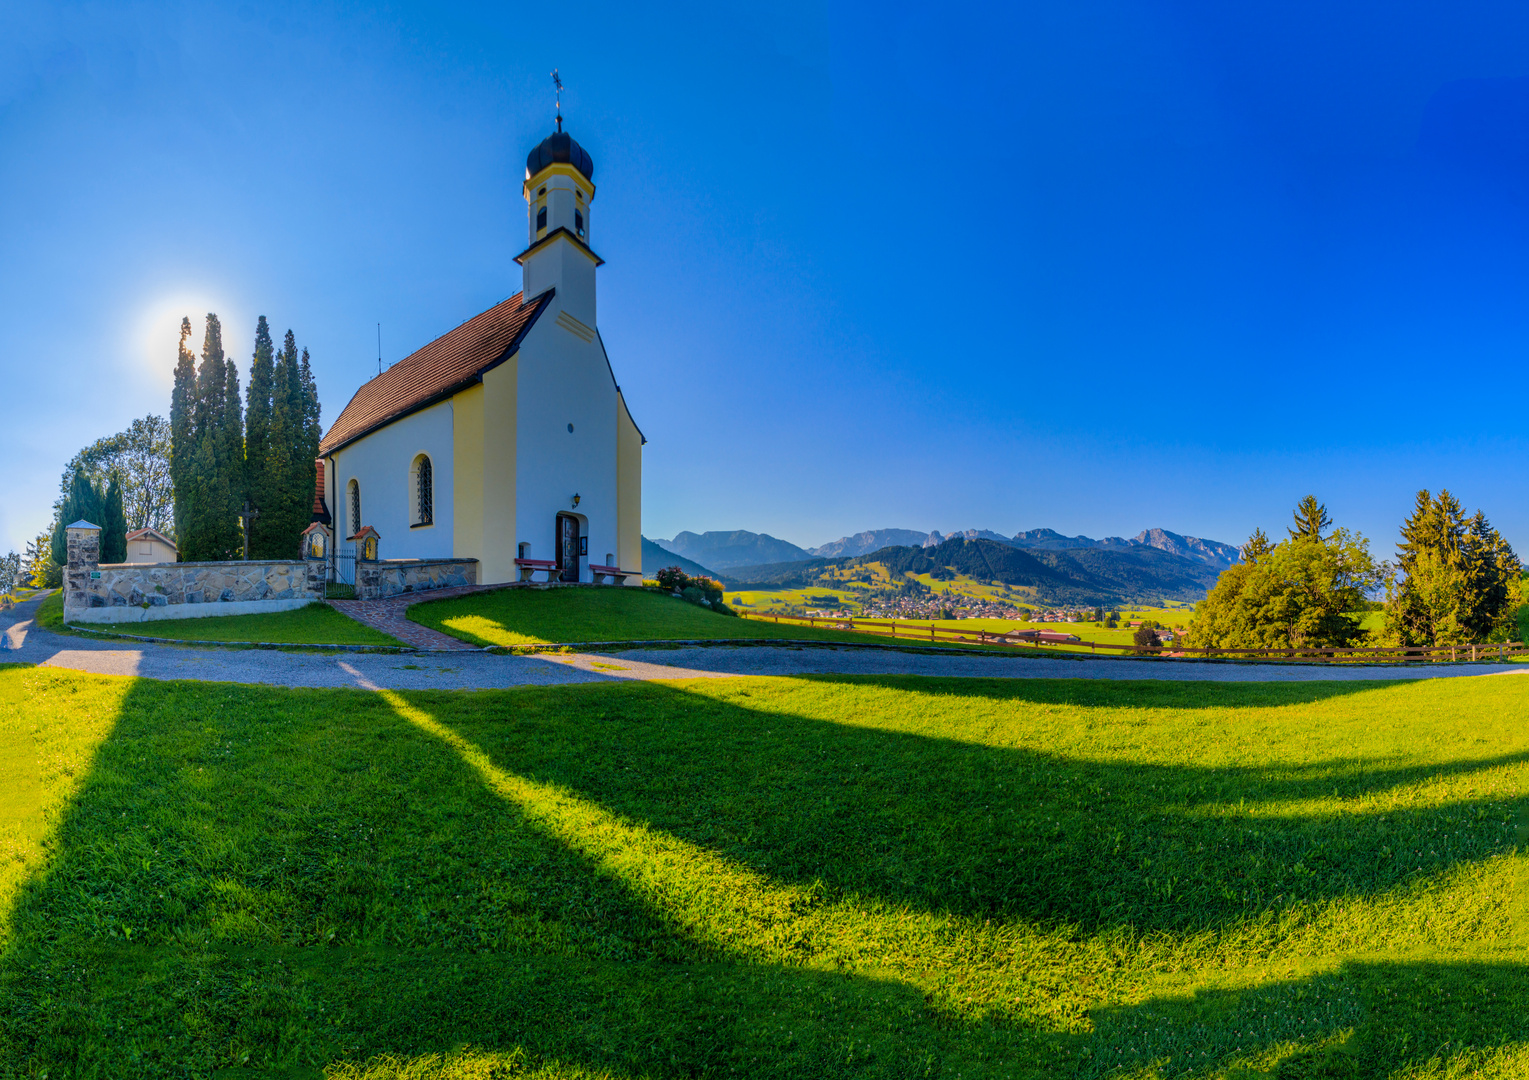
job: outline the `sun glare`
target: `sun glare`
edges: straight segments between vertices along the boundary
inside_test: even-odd
[[[245,357],[253,340],[253,319],[247,318],[215,293],[199,290],[186,290],[146,304],[142,310],[137,334],[131,352],[134,365],[168,395],[172,385],[182,318],[190,318],[192,331],[189,343],[194,354],[200,355],[204,337],[206,315],[210,312],[217,314],[223,329],[223,341],[226,354],[237,359]]]

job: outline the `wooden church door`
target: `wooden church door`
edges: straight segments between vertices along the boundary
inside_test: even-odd
[[[557,556],[558,567],[562,571],[558,578],[565,582],[578,582],[580,578],[579,558],[580,554],[580,532],[578,519],[570,515],[559,514],[557,520],[558,531]]]

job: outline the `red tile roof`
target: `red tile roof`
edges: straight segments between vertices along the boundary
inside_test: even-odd
[[[330,524],[330,517],[324,495],[325,487],[325,462],[318,458],[315,462],[315,488],[311,519],[315,523]]]
[[[326,455],[393,421],[447,397],[480,380],[483,373],[511,357],[553,294],[551,290],[525,304],[519,293],[441,336],[362,385],[325,435],[319,448]]]

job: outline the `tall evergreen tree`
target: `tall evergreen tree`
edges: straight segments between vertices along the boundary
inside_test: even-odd
[[[196,443],[193,470],[186,483],[196,505],[190,516],[191,531],[177,538],[185,561],[225,560],[237,557],[241,544],[238,511],[242,500],[244,475],[243,436],[236,369],[227,362],[222,343],[220,322],[214,313],[208,314],[196,384],[197,398],[192,422]]]
[[[1400,644],[1419,645],[1455,644],[1483,640],[1494,631],[1508,626],[1514,614],[1512,587],[1521,572],[1521,564],[1512,549],[1480,511],[1468,520],[1458,499],[1445,489],[1435,498],[1426,490],[1418,492],[1413,513],[1403,523],[1398,551],[1398,567],[1403,577],[1387,603],[1387,630]]]
[[[103,501],[103,517],[99,559],[101,563],[115,564],[125,562],[127,558],[127,522],[124,506],[122,487],[116,476],[110,479]]]
[[[1291,538],[1302,537],[1321,539],[1326,529],[1330,527],[1332,523],[1324,504],[1320,504],[1314,495],[1307,495],[1292,513],[1296,528],[1288,530]]]
[[[265,539],[273,533],[264,516],[278,483],[271,471],[271,449],[274,370],[274,349],[266,317],[261,315],[257,324],[245,415],[246,490],[252,503],[262,514],[251,525],[251,558],[280,557],[274,546]]]
[[[1257,562],[1260,558],[1268,554],[1273,548],[1266,535],[1261,528],[1255,528],[1254,532],[1242,547],[1240,553],[1242,561],[1249,564]]]
[[[237,363],[229,358],[225,363],[224,400],[216,442],[218,466],[226,480],[228,492],[222,520],[227,522],[228,553],[224,558],[234,559],[244,557],[242,525],[239,514],[247,494],[247,468],[245,455],[243,413]]]
[[[52,539],[52,555],[54,562],[61,566],[67,565],[67,543],[66,526],[82,520],[101,527],[104,521],[104,498],[100,489],[93,484],[83,471],[77,469],[71,478],[70,491],[59,507],[59,516],[54,528]]]
[[[193,515],[192,464],[197,448],[197,439],[195,434],[196,394],[197,389],[195,361],[188,344],[192,331],[189,317],[182,320],[170,415],[170,473],[174,527],[178,538],[187,537]]]
[[[293,332],[288,330],[277,356],[273,377],[270,472],[279,487],[270,495],[270,509],[262,508],[262,520],[269,518],[267,538],[277,556],[291,554],[296,548],[301,533],[310,520],[315,478],[314,460],[318,452],[320,407],[306,349],[299,355]]]

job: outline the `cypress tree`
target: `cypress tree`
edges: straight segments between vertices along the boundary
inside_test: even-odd
[[[192,332],[189,318],[182,319],[170,414],[170,471],[172,490],[174,528],[182,543],[189,533],[193,508],[191,469],[197,446],[194,430],[194,418],[197,411],[195,360],[187,344]]]
[[[127,558],[127,523],[121,485],[117,477],[113,476],[110,480],[104,497],[102,529],[99,558],[101,563],[124,563]]]
[[[274,534],[264,515],[272,502],[272,493],[278,485],[271,471],[271,434],[274,374],[274,350],[266,317],[262,315],[258,318],[245,415],[246,490],[253,505],[261,510],[261,516],[251,524],[251,558],[279,557],[281,553],[266,538]]]
[[[216,442],[218,465],[226,479],[228,491],[226,508],[221,518],[227,522],[230,533],[227,541],[230,552],[227,558],[242,558],[243,537],[239,514],[247,494],[247,471],[244,440],[243,413],[237,364],[229,359],[225,364],[224,400]]]
[[[104,499],[101,492],[80,469],[76,469],[71,479],[69,492],[60,507],[52,538],[52,561],[61,566],[67,565],[67,526],[82,520],[101,527],[104,523]]]
[[[311,464],[306,490],[301,487],[305,408],[303,377],[303,362],[299,355],[293,332],[288,329],[274,367],[271,437],[271,471],[277,490],[273,491],[269,512],[263,509],[262,516],[269,514],[270,541],[284,553],[295,548],[302,529],[306,527],[312,495]]]
[[[243,485],[242,424],[240,420],[237,372],[230,372],[221,341],[221,325],[215,313],[208,313],[196,388],[197,394],[192,426],[195,443],[193,466],[187,484],[194,506],[189,516],[190,532],[179,540],[185,561],[208,561],[235,558],[240,546],[240,530],[237,516]]]
[[[300,364],[301,425],[294,454],[292,470],[292,487],[296,494],[294,519],[295,531],[285,540],[289,549],[298,542],[296,538],[311,520],[313,499],[316,482],[316,462],[321,438],[320,415],[321,410],[316,387],[311,370],[309,353],[306,347],[302,352]]]

